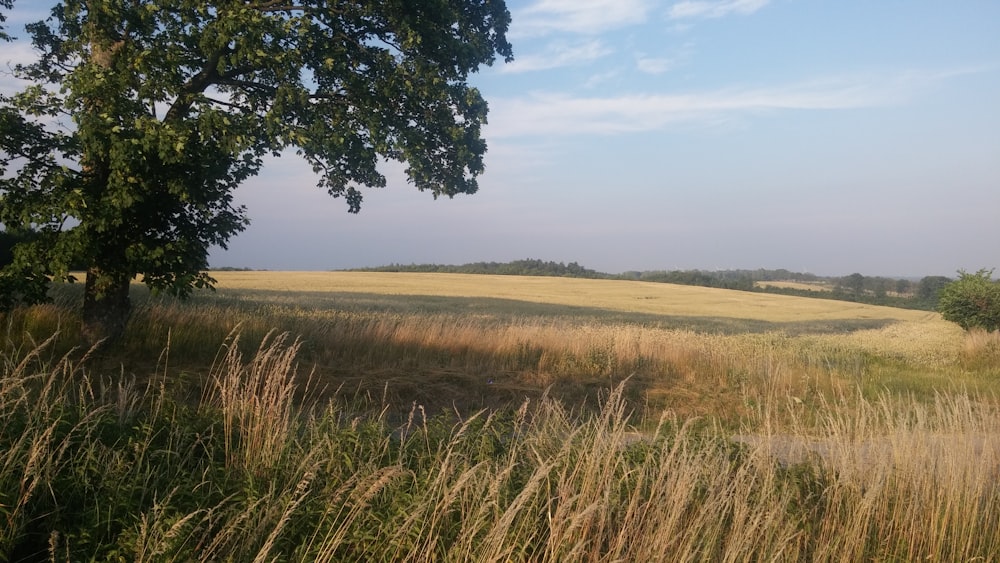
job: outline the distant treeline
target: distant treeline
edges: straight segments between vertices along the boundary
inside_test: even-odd
[[[866,277],[859,274],[853,274],[846,277],[831,277],[819,278],[828,290],[815,290],[773,286],[755,287],[753,291],[817,298],[821,298],[923,310],[936,310],[940,290],[953,280],[942,276],[927,276],[919,280],[897,279],[874,276]],[[863,280],[863,286],[857,286],[858,275]]]
[[[708,271],[704,270],[641,271],[630,271],[610,277],[617,279],[669,283],[751,291],[757,290],[756,282],[779,281],[791,281],[807,283],[820,283],[824,279],[812,274],[792,272],[784,269],[770,270],[765,269],[747,270],[737,270]]]
[[[630,271],[619,274],[609,274],[586,268],[575,262],[566,263],[533,259],[526,259],[509,262],[478,262],[460,265],[420,264],[391,264],[386,266],[357,269],[353,271],[451,273],[568,277],[599,279],[614,279],[677,284],[841,300],[914,309],[933,310],[937,307],[938,291],[953,279],[941,276],[928,276],[918,280],[867,276],[857,273],[842,277],[826,277],[808,273],[793,272],[785,269],[725,270],[682,270]],[[790,282],[814,284],[816,289],[793,288],[759,284],[761,282]]]
[[[379,267],[358,269],[353,271],[390,272],[458,273],[471,274],[542,276],[592,278],[597,279],[613,278],[614,276],[585,268],[574,262],[567,264],[560,262],[545,261],[534,259],[525,259],[505,263],[491,262],[479,262],[460,265],[414,264],[407,265],[395,264]]]

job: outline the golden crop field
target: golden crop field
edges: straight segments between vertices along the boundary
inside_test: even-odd
[[[890,319],[902,321],[925,321],[937,317],[930,313],[836,301],[818,300],[787,296],[648,282],[546,277],[422,273],[306,272],[222,271],[211,273],[219,282],[218,288],[280,291],[285,292],[343,292],[403,295],[506,299],[628,312],[652,314],[750,319],[774,322],[843,319]]]
[[[741,339],[753,334],[793,335],[831,345],[905,357],[918,363],[953,361],[965,342],[963,332],[936,313],[829,300],[647,282],[541,277],[419,273],[311,272],[222,272],[213,273],[223,293],[232,290],[245,291],[271,303],[295,301],[301,306],[324,302],[323,295],[392,297],[403,308],[419,306],[423,314],[464,313],[501,315],[507,312],[534,311],[523,304],[556,305],[565,307],[538,310],[555,318],[586,317],[599,326],[602,318],[619,331],[631,325],[681,329],[694,334],[727,334]],[[676,333],[663,339],[680,337]]]

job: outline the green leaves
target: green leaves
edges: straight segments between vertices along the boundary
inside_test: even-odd
[[[973,274],[963,271],[959,271],[959,279],[943,287],[940,291],[938,309],[946,320],[957,323],[964,329],[979,328],[988,331],[1000,330],[1000,283],[992,279],[993,270],[981,269]]]
[[[9,41],[13,39],[4,31],[4,26],[2,25],[6,20],[6,14],[2,11],[0,11],[0,41]],[[12,8],[13,4],[13,0],[0,0],[0,8],[6,9],[8,10]]]
[[[36,84],[0,103],[0,222],[34,226],[52,237],[53,243],[30,247],[36,264],[57,264],[58,268],[4,269],[12,277],[50,276],[76,258],[119,281],[141,274],[153,288],[181,295],[212,282],[204,273],[210,246],[224,244],[247,225],[244,209],[232,205],[232,192],[240,183],[259,172],[263,157],[293,147],[319,173],[318,186],[345,200],[350,212],[360,211],[362,186],[381,187],[387,183],[377,166],[383,159],[406,160],[411,183],[435,196],[475,193],[486,147],[479,130],[486,117],[486,102],[465,82],[468,74],[499,56],[509,61],[512,50],[504,37],[511,17],[500,0],[417,0],[383,3],[306,0],[284,5],[264,0],[209,2],[197,0],[66,0],[54,6],[54,18],[28,26],[39,56],[36,62],[18,67],[17,75]],[[0,7],[10,8],[10,0],[0,0]]]

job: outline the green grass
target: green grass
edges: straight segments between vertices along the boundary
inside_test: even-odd
[[[991,560],[1000,550],[1000,334],[963,333],[933,315],[811,300],[753,301],[753,295],[695,288],[562,280],[458,278],[449,296],[450,275],[354,278],[339,273],[340,289],[321,285],[322,275],[299,277],[256,273],[185,303],[134,292],[136,308],[125,341],[96,353],[79,348],[79,320],[72,307],[80,288],[57,287],[55,304],[23,309],[1,316],[0,370],[0,560],[477,561],[651,560],[678,561]]]

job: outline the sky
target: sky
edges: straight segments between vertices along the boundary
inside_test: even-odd
[[[261,174],[237,190],[236,201],[247,206],[251,226],[209,257],[212,265],[277,270],[328,270],[396,264],[450,264],[530,258],[577,263],[598,271],[780,268],[823,275],[943,276],[1000,264],[1000,0],[507,0],[513,19],[508,35],[516,60],[484,68],[470,78],[490,104],[489,124],[483,129],[489,148],[478,194],[435,199],[407,184],[400,165],[387,165],[388,187],[366,190],[360,215],[319,189],[310,168],[293,156],[270,160]]]

